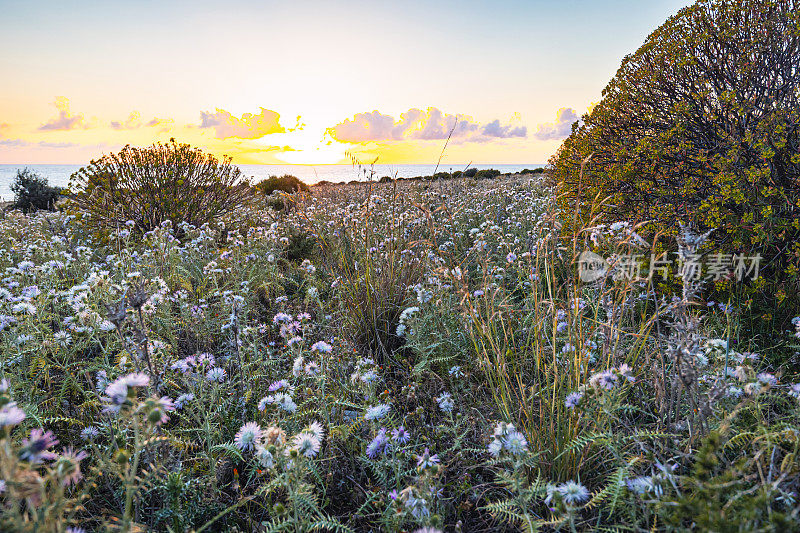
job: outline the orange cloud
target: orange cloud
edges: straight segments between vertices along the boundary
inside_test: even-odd
[[[240,118],[234,116],[228,111],[217,109],[215,113],[201,112],[201,121],[200,128],[214,128],[216,137],[220,139],[235,137],[245,139],[255,139],[276,133],[285,133],[286,129],[280,124],[280,113],[270,110],[261,107],[261,113],[257,115],[246,113]]]
[[[83,127],[86,127],[83,115],[79,114],[75,115],[71,114],[69,107],[69,100],[64,96],[55,98],[54,106],[58,109],[59,113],[57,118],[52,119],[39,127],[38,129],[42,131],[65,131]]]
[[[525,138],[527,134],[527,127],[503,124],[497,119],[486,124],[475,122],[469,116],[446,114],[434,107],[430,107],[425,111],[413,108],[401,114],[399,119],[375,111],[355,114],[352,119],[347,119],[325,131],[334,140],[349,143],[385,142],[408,140],[445,140],[452,134],[451,138],[457,142],[486,142],[493,139],[510,138]]]

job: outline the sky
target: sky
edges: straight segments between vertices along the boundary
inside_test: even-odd
[[[596,102],[626,54],[634,52],[653,29],[690,2],[675,0],[610,0],[304,1],[230,0],[225,2],[148,0],[124,1],[0,0],[0,163],[50,163],[81,164],[129,144],[143,146],[174,138],[243,164],[327,164],[359,162],[398,163],[436,163],[447,141],[442,163],[544,163],[568,134],[572,124]]]

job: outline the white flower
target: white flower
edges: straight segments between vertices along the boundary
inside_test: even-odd
[[[254,456],[261,466],[265,468],[271,468],[274,466],[275,462],[273,455],[265,447],[260,444],[256,444],[256,448]]]
[[[31,315],[35,315],[37,308],[32,304],[28,302],[20,302],[12,306],[12,312],[19,314],[24,313]]]
[[[334,349],[331,345],[323,341],[318,341],[312,345],[311,350],[316,351],[322,353],[329,353]]]
[[[305,431],[311,434],[316,438],[321,441],[324,439],[325,432],[323,426],[319,422],[315,421],[316,422],[311,423]]]
[[[319,452],[321,445],[321,441],[314,436],[312,433],[302,432],[295,436],[294,439],[295,447],[300,454],[310,458],[314,457]]]
[[[379,404],[369,408],[365,415],[365,420],[378,420],[384,417],[390,412],[391,406],[387,404]]]
[[[235,445],[242,451],[246,451],[254,448],[262,433],[261,427],[256,422],[248,422],[242,426],[235,436],[234,441]]]
[[[503,445],[501,441],[497,439],[493,439],[488,446],[488,450],[491,455],[495,457],[498,457],[503,448]]]
[[[225,370],[219,367],[214,367],[207,372],[206,377],[210,382],[217,382],[221,383],[224,382],[227,374]]]
[[[517,431],[512,431],[502,441],[503,446],[507,451],[513,455],[521,455],[527,451],[527,441],[521,433]]]
[[[295,360],[293,364],[292,370],[292,374],[296,377],[300,376],[304,369],[304,359],[302,356],[298,356]]]
[[[436,398],[437,403],[439,407],[443,412],[448,413],[452,412],[454,406],[454,402],[451,394],[447,392],[443,392],[440,396]]]
[[[561,495],[565,503],[570,506],[579,505],[589,499],[590,494],[587,488],[580,484],[571,480],[557,486],[556,489]]]

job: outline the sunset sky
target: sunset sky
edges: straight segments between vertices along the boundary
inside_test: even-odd
[[[18,1],[0,0],[0,163],[82,163],[127,144],[144,145],[173,137],[234,158],[237,163],[348,163],[345,152],[382,163],[434,163],[454,122],[459,120],[443,161],[486,163],[543,163],[554,152],[574,121],[596,101],[625,54],[635,51],[647,34],[689,2],[676,0],[446,1],[237,1]]]

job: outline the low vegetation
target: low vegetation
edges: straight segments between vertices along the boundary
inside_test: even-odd
[[[762,52],[777,42],[794,47],[797,11],[789,0],[702,1],[671,19],[625,62],[600,103],[554,157],[551,170],[506,176],[474,169],[432,178],[317,185],[307,191],[286,176],[278,210],[243,181],[236,167],[175,141],[104,156],[76,174],[66,211],[10,214],[0,221],[0,510],[0,530],[13,532],[152,531],[795,531],[800,529],[800,308],[770,274],[792,283],[794,188],[796,96],[769,100],[770,113],[756,112],[741,95],[775,91],[776,83],[717,91],[697,86],[698,80],[789,81],[749,76],[772,57],[795,58]],[[733,36],[747,38],[758,61],[747,68]],[[760,320],[754,302],[771,302],[783,320]],[[763,248],[770,264],[759,271],[743,261]],[[672,101],[656,106],[657,87],[673,87]],[[733,219],[740,200],[750,209]]]

